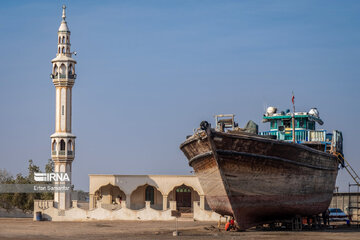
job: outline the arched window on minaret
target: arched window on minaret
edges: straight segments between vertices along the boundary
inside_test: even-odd
[[[67,148],[68,152],[70,151],[72,151],[72,141],[70,140],[69,139]],[[71,152],[70,155],[72,154]],[[68,153],[68,154],[69,154],[70,153]]]
[[[56,151],[57,150],[56,147],[56,140],[53,140],[52,145],[52,151]]]
[[[58,68],[56,64],[54,66],[53,73],[56,77],[58,74]]]
[[[69,75],[73,75],[74,73],[73,65],[71,64],[69,65],[69,69],[68,73]]]
[[[70,53],[70,48],[68,46],[66,49],[66,53]]]
[[[60,53],[60,46],[58,49],[58,53]]]
[[[65,77],[66,73],[66,68],[65,64],[61,64],[60,69],[60,73],[61,77]]]
[[[69,43],[70,42],[69,37],[68,35],[66,38],[66,43]]]
[[[64,55],[65,51],[65,47],[62,47],[62,52]]]
[[[58,43],[61,43],[61,37],[59,35],[59,39]]]
[[[62,139],[60,142],[60,151],[65,151],[65,141]]]
[[[65,36],[63,36],[62,39],[62,43],[65,43]]]

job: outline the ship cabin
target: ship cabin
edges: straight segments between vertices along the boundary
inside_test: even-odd
[[[323,121],[320,119],[318,110],[316,108],[312,108],[309,112],[300,112],[290,113],[290,110],[283,111],[279,113],[275,112],[278,110],[274,107],[269,107],[263,117],[263,122],[270,122],[270,131],[260,132],[259,135],[269,135],[274,136],[275,139],[286,141],[293,142],[293,117],[294,115],[295,135],[295,142],[297,143],[306,145],[315,149],[328,152],[333,151],[335,146],[337,152],[342,152],[342,134],[338,131],[333,131],[333,133],[329,133],[325,130],[316,128],[317,124],[323,125]]]

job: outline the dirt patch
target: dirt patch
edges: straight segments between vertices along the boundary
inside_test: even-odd
[[[121,239],[197,239],[201,240],[218,239],[267,240],[283,240],[292,239],[296,240],[313,239],[337,240],[338,239],[347,240],[360,239],[360,228],[348,227],[315,231],[290,232],[288,231],[262,231],[250,230],[243,232],[227,232],[217,229],[217,223],[213,222],[178,221],[178,230],[181,234],[177,237],[173,237],[172,233],[175,229],[175,221],[98,221],[76,222],[37,222],[30,219],[0,219],[0,239],[15,239],[40,240],[44,239],[48,240],[81,239],[93,240],[98,239],[110,240]]]

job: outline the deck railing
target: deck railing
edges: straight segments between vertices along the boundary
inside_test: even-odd
[[[322,142],[326,141],[326,131],[324,130],[295,130],[295,138],[296,142]],[[272,131],[267,131],[263,132],[260,132],[259,135],[272,135],[276,136],[278,140],[292,141],[292,131],[288,132]]]
[[[326,141],[326,131],[324,130],[315,130],[313,131],[309,131],[309,141],[320,141],[318,142]]]

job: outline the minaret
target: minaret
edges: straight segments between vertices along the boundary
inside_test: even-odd
[[[58,44],[56,57],[51,61],[53,66],[51,77],[56,89],[55,126],[55,133],[51,135],[51,156],[54,163],[55,172],[67,173],[70,179],[71,180],[72,165],[75,155],[75,135],[72,134],[71,124],[72,108],[72,88],[76,80],[75,67],[76,62],[72,57],[73,52],[70,52],[70,32],[66,20],[65,4],[64,6],[63,4],[62,19],[58,32]],[[55,192],[54,197],[54,205],[60,210],[64,210],[71,207],[71,191],[67,191],[63,192]],[[71,186],[71,181],[70,182],[54,182],[57,184]]]

